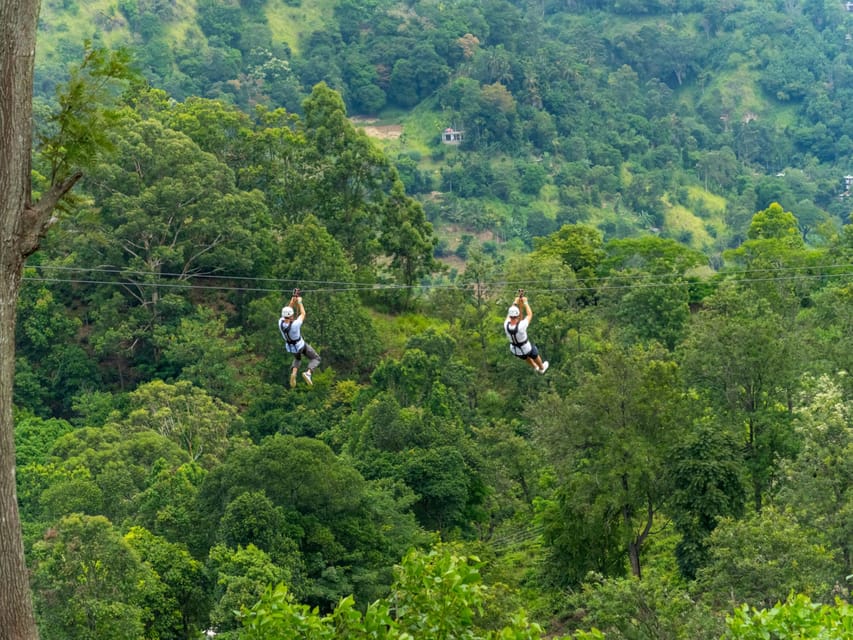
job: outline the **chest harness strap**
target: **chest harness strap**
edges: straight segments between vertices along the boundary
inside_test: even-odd
[[[518,323],[514,326],[508,323],[507,328],[507,332],[509,333],[511,342],[515,347],[520,348],[529,342],[529,339],[526,339],[522,342],[518,342],[517,337],[518,327]]]
[[[301,338],[293,339],[290,335],[290,330],[292,323],[285,324],[282,320],[280,323],[280,331],[286,342],[290,345],[296,345]]]

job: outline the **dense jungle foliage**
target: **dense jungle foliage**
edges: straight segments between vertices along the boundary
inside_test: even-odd
[[[15,402],[19,500],[40,630],[50,639],[189,639],[214,629],[217,638],[672,638],[842,637],[853,629],[849,590],[853,568],[853,233],[844,177],[850,171],[848,15],[842,2],[336,2],[121,2],[97,9],[70,1],[44,4],[37,106],[44,147],[33,168],[37,188],[82,136],[104,136],[111,149],[91,167],[28,267],[19,303]],[[96,45],[128,42],[148,82],[128,88],[121,107],[82,132],[54,103],[54,87],[79,106],[65,75],[88,35]],[[304,335],[323,357],[312,386],[288,384],[290,361],[275,322],[297,285],[308,309]],[[501,322],[518,288],[524,288],[535,312],[530,335],[552,366],[543,377],[510,355]],[[373,141],[350,117],[371,114],[404,124],[401,139]],[[461,146],[440,144],[445,125],[465,131]]]
[[[350,116],[379,116],[379,123],[402,125],[402,134],[384,144],[409,193],[421,200],[439,235],[439,255],[465,255],[470,237],[483,232],[489,241],[530,249],[534,238],[554,232],[566,223],[590,223],[610,238],[652,231],[714,256],[743,242],[752,214],[775,201],[797,214],[803,235],[823,242],[850,214],[845,176],[852,173],[853,131],[845,114],[853,111],[853,15],[841,0],[714,0],[570,1],[534,0],[411,0],[228,0],[120,0],[44,2],[37,95],[50,96],[87,36],[97,44],[131,44],[147,79],[180,102],[195,95],[234,103],[250,113],[256,104],[300,114],[302,101],[319,81],[341,93]],[[465,132],[461,149],[439,143],[446,126]]]

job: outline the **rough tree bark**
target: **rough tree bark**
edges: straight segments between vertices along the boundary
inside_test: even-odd
[[[68,192],[81,175],[76,174],[52,186],[36,203],[32,203],[31,180],[33,71],[40,0],[0,0],[0,640],[38,640],[24,553],[16,490],[14,428],[12,408],[15,356],[15,333],[16,307],[25,259],[38,248],[41,239],[52,221],[51,214],[59,199]]]

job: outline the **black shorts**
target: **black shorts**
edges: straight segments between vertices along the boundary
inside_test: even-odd
[[[539,355],[538,349],[535,345],[531,345],[531,350],[529,353],[522,355],[517,355],[515,356],[521,359],[536,359]]]

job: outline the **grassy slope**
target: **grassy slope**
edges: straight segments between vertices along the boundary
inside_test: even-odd
[[[114,0],[77,0],[64,7],[62,0],[49,0],[43,3],[41,13],[41,36],[39,42],[39,55],[51,60],[56,54],[58,40],[55,36],[59,34],[73,34],[72,41],[92,39],[109,46],[118,46],[129,42],[127,23]],[[335,0],[302,0],[299,7],[289,6],[282,0],[269,0],[265,9],[265,13],[275,40],[287,43],[295,54],[300,52],[301,40],[315,30],[322,29],[330,21]],[[173,44],[182,42],[189,31],[196,28],[197,0],[173,0],[172,5],[173,16],[166,28],[167,38]]]
[[[174,4],[175,20],[170,23],[167,29],[167,38],[174,43],[183,42],[190,31],[196,30],[200,31],[197,26],[197,5],[196,0],[175,0]]]
[[[330,21],[335,0],[302,0],[298,7],[290,6],[282,0],[269,0],[265,8],[265,12],[274,40],[287,43],[294,55],[297,55],[303,42],[313,31],[323,29]]]
[[[108,0],[89,0],[72,4],[69,8],[63,8],[61,0],[50,0],[42,3],[40,15],[40,27],[37,48],[37,59],[62,62],[56,59],[59,55],[58,48],[63,41],[82,44],[84,40],[92,40],[108,46],[115,46],[127,43],[129,34],[126,22],[123,17],[115,8],[115,3]]]

